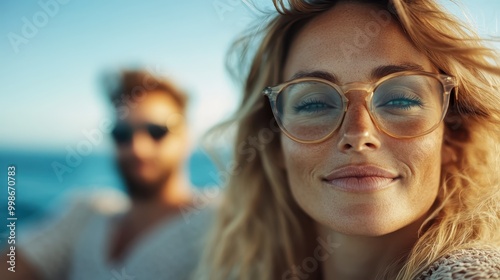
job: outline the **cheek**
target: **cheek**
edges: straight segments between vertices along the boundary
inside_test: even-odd
[[[434,181],[439,180],[441,165],[442,133],[435,133],[409,141],[395,141],[389,145],[393,148],[392,154],[403,169],[404,174],[407,178],[425,182],[430,180]]]
[[[320,158],[314,149],[312,149],[306,145],[295,142],[286,137],[282,137],[282,141],[283,156],[287,172],[290,179],[295,179],[290,181],[291,184],[298,181],[305,181],[312,177],[314,172],[315,166],[319,165]]]
[[[390,152],[393,158],[393,163],[400,168],[400,171],[403,176],[400,189],[398,189],[396,207],[402,209],[407,209],[406,216],[415,218],[425,213],[433,204],[437,196],[440,184],[441,170],[441,162],[442,132],[438,131],[422,137],[405,141],[403,140],[396,140],[391,143],[387,143],[392,149]]]
[[[165,163],[169,165],[175,165],[180,163],[185,156],[187,152],[188,146],[187,137],[182,134],[172,135],[160,142],[158,146],[158,156],[160,161]]]
[[[316,200],[314,189],[314,187],[320,175],[320,169],[326,165],[326,160],[333,156],[324,146],[320,147],[315,145],[303,144],[298,143],[286,137],[282,137],[281,143],[283,151],[283,155],[289,186],[293,196],[299,205],[305,210],[310,207],[312,201]]]

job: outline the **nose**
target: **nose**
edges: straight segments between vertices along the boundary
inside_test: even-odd
[[[376,150],[380,147],[380,141],[377,128],[371,118],[367,108],[362,102],[358,102],[358,104],[351,104],[345,114],[344,119],[339,131],[338,149],[341,151],[346,153],[351,152],[364,152]]]
[[[153,151],[154,153],[154,140],[150,138],[145,131],[139,130],[141,131],[136,131],[133,135],[130,145],[130,151],[134,157],[141,159],[144,159],[150,156]]]

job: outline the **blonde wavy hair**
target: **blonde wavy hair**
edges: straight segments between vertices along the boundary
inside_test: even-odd
[[[291,41],[300,28],[312,18],[334,6],[338,1],[273,0],[278,13],[266,22],[263,28],[252,29],[233,45],[232,58],[237,58],[235,75],[246,76],[243,100],[234,117],[217,128],[228,126],[236,127],[232,168],[208,243],[195,279],[282,279],[282,274],[311,255],[317,234],[313,229],[313,220],[301,210],[293,198],[287,181],[286,170],[279,168],[278,157],[281,134],[275,123],[268,101],[261,94],[264,87],[282,83],[283,67]],[[498,55],[493,49],[485,46],[485,42],[472,29],[450,14],[434,1],[413,0],[370,1],[358,1],[385,7],[399,23],[415,46],[430,58],[433,64],[445,73],[455,76],[458,81],[457,99],[453,97],[445,121],[444,141],[452,148],[456,158],[452,163],[442,166],[441,183],[435,209],[421,227],[418,240],[411,251],[402,262],[388,268],[385,277],[390,275],[396,279],[412,279],[439,258],[454,250],[484,247],[500,247],[500,141],[500,106],[499,83],[500,71]],[[319,279],[320,272],[318,268],[308,279]]]

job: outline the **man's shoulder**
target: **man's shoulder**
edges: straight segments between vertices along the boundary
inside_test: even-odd
[[[462,249],[453,251],[434,262],[418,279],[500,279],[500,248],[470,248],[468,249]]]

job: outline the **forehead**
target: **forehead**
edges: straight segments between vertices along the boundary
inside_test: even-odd
[[[172,96],[161,91],[152,91],[148,92],[145,92],[143,96],[137,98],[136,100],[132,99],[128,106],[129,112],[124,121],[135,122],[143,122],[164,123],[168,118],[174,114],[180,114],[181,110],[180,107]]]
[[[424,70],[429,71],[433,70],[429,59],[417,49],[407,37],[397,22],[389,12],[378,7],[369,4],[340,2],[329,10],[312,19],[297,34],[291,45],[285,65],[283,79],[288,80],[299,71],[324,71],[334,74],[341,84],[356,81],[364,81],[370,79],[371,73],[377,67],[388,65],[403,65],[416,64],[421,65]]]

